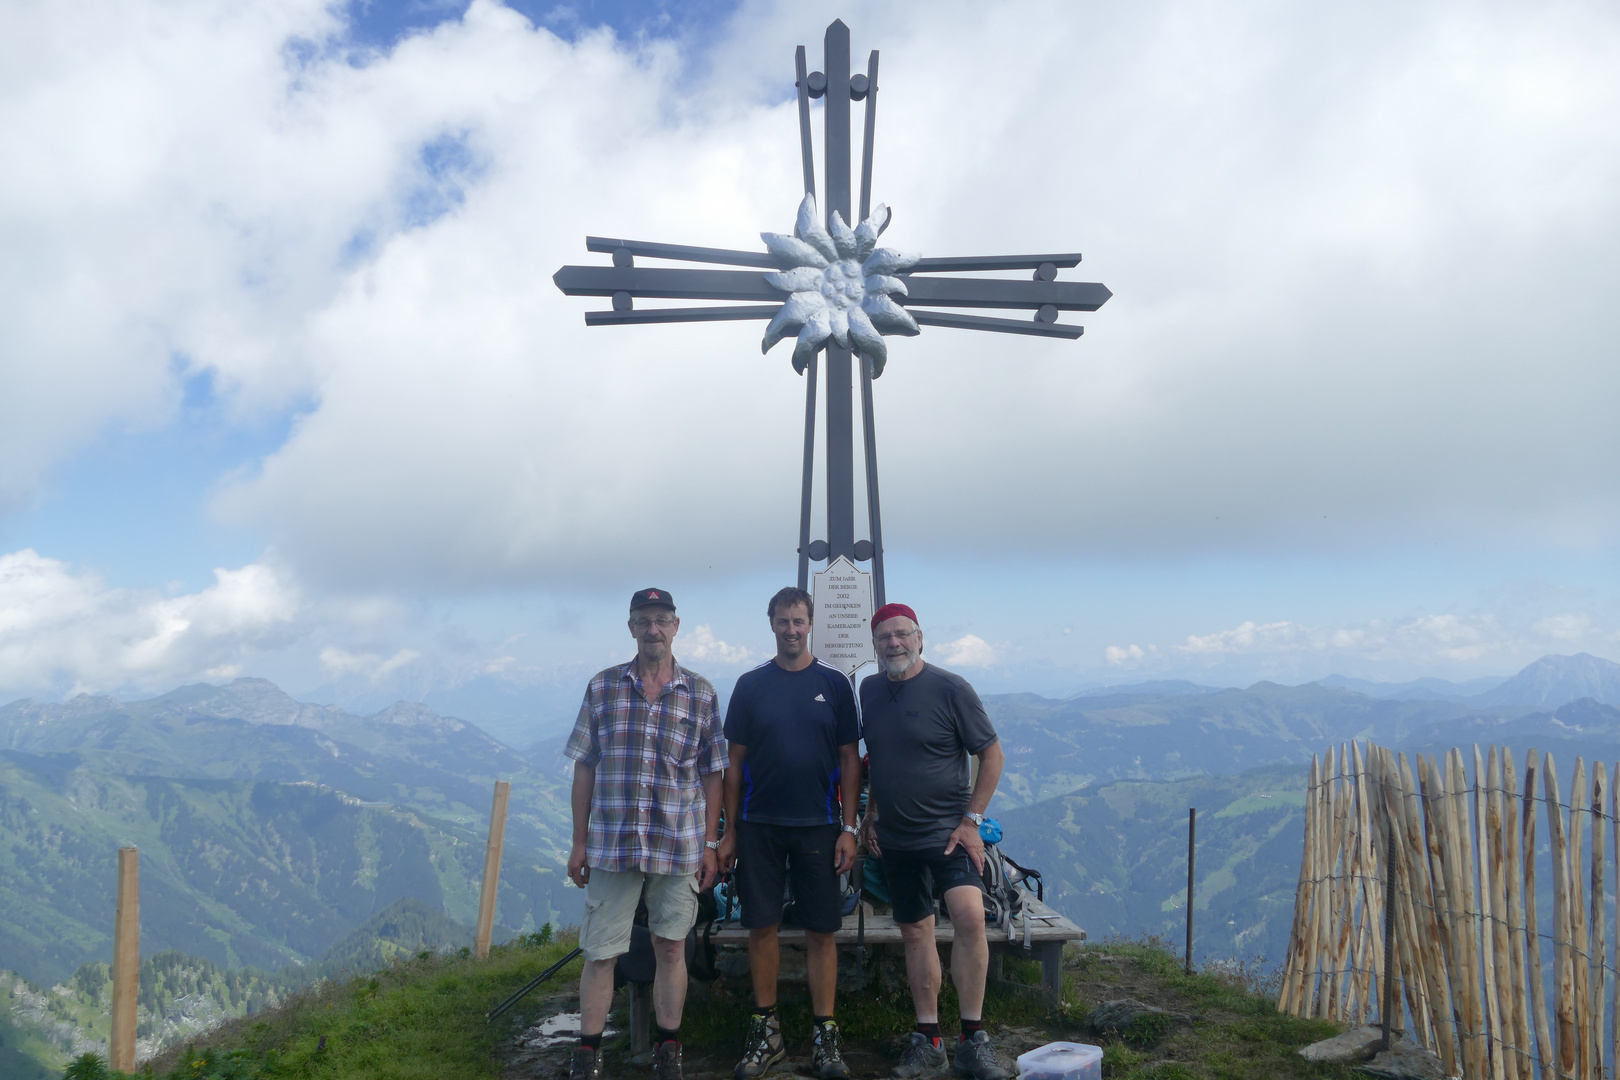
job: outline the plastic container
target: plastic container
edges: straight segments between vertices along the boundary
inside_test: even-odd
[[[1017,1059],[1020,1080],[1101,1080],[1102,1049],[1095,1045],[1066,1042],[1053,1042],[1022,1054]]]

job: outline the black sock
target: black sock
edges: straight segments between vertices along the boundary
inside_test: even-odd
[[[919,1022],[917,1024],[917,1030],[930,1038],[934,1045],[938,1045],[940,1041],[940,1025],[936,1022]]]
[[[667,1029],[657,1025],[656,1030],[656,1043],[661,1045],[667,1042],[679,1042],[679,1029]]]
[[[815,1015],[813,1018],[814,1024],[819,1027],[833,1022],[834,1017],[830,1015],[825,1016]]]
[[[773,1003],[772,1005],[766,1006],[756,1006],[754,1010],[754,1014],[762,1017],[768,1018],[774,1015],[777,1010],[777,1005]]]
[[[593,1035],[581,1035],[580,1042],[581,1046],[595,1050],[599,1052],[603,1037],[603,1033],[599,1032]]]
[[[970,1020],[962,1017],[961,1026],[960,1041],[968,1041],[977,1032],[983,1029],[983,1024],[982,1019],[976,1020]]]

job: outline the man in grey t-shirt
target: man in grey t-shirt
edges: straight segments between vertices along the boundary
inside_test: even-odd
[[[996,1053],[982,1025],[982,1011],[988,962],[982,893],[984,846],[978,832],[1003,767],[1004,755],[978,695],[963,678],[922,661],[923,639],[914,611],[903,604],[886,604],[873,617],[874,646],[883,672],[865,678],[860,689],[864,735],[870,759],[870,796],[865,835],[866,849],[882,858],[896,923],[900,925],[918,1027],[893,1075],[907,1080],[943,1066],[947,1060],[937,1023],[941,971],[936,944],[932,888],[940,890],[953,926],[952,971],[961,1009],[961,1035],[954,1061],[955,1072],[981,1080],[1008,1080],[1012,1071]],[[977,780],[969,787],[968,755],[979,758]]]

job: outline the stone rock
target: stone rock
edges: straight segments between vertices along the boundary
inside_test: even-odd
[[[1366,1025],[1309,1045],[1298,1051],[1308,1061],[1335,1064],[1354,1064],[1370,1060],[1378,1051],[1382,1038],[1382,1031],[1379,1026]]]
[[[1359,1066],[1361,1071],[1384,1080],[1449,1080],[1443,1064],[1436,1054],[1408,1039],[1400,1042],[1389,1049],[1378,1053],[1370,1062]]]

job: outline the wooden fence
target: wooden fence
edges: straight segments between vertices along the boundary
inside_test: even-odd
[[[1620,881],[1620,824],[1616,812],[1620,773],[1576,759],[1566,804],[1551,754],[1528,751],[1521,788],[1513,754],[1508,748],[1472,749],[1472,780],[1462,750],[1451,749],[1442,759],[1403,755],[1369,743],[1331,750],[1312,763],[1307,794],[1303,852],[1289,949],[1278,999],[1279,1011],[1355,1024],[1378,1021],[1386,973],[1396,995],[1391,1020],[1441,1057],[1451,1075],[1484,1080],[1599,1080],[1620,1064],[1620,939],[1609,953]],[[1386,911],[1386,875],[1394,872],[1393,905]],[[1392,930],[1389,970],[1385,972],[1385,929]],[[1546,843],[1538,840],[1538,815],[1546,819]],[[1616,889],[1605,889],[1610,866],[1615,866]]]

